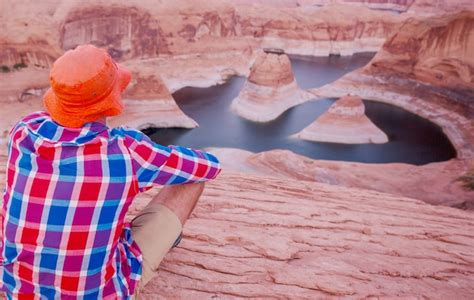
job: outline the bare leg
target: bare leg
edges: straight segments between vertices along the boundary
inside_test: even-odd
[[[181,233],[182,227],[191,214],[196,205],[198,200],[202,193],[204,188],[204,182],[197,184],[190,184],[170,186],[164,187],[137,216],[131,223],[132,234],[134,239],[142,251],[143,262],[142,267],[142,278],[139,285],[139,289],[143,288],[148,281],[153,278],[157,269],[163,258],[172,246]]]

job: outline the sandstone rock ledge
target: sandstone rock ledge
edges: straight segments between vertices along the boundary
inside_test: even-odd
[[[365,107],[360,97],[347,95],[339,99],[330,107],[328,111],[319,117],[311,124],[295,135],[295,137],[306,140],[313,141],[352,144],[375,143],[379,144],[388,142],[388,138],[386,134],[374,124],[365,114]]]
[[[200,202],[184,230],[184,238],[179,247],[168,254],[158,272],[158,276],[143,290],[143,299],[177,299],[282,298],[303,299],[352,297],[356,298],[377,297],[410,297],[442,299],[470,299],[474,291],[472,283],[474,276],[474,214],[459,210],[433,206],[408,198],[359,189],[353,189],[289,179],[281,179],[224,171],[216,181],[209,183]],[[158,190],[154,189],[137,198],[128,215],[130,219],[143,207]],[[0,186],[4,186],[5,162],[5,144],[0,144]]]
[[[231,108],[238,115],[252,121],[261,122],[265,122],[270,121],[276,118],[288,109],[315,97],[310,93],[299,89],[293,74],[290,61],[287,55],[261,52],[257,56],[256,60],[251,69],[250,74],[239,95],[233,100]]]
[[[308,182],[257,176],[247,174],[224,172],[219,179],[208,185],[203,197],[184,230],[184,238],[180,246],[168,255],[158,272],[158,276],[144,289],[144,299],[156,299],[159,294],[163,299],[258,298],[281,298],[304,299],[331,298],[348,296],[356,298],[377,297],[411,297],[445,299],[469,299],[474,292],[472,281],[474,277],[474,235],[474,215],[463,211],[444,207],[434,207],[417,200],[364,190],[344,188]],[[139,198],[132,213],[145,204],[152,193]]]

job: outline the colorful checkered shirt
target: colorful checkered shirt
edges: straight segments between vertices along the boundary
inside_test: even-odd
[[[152,142],[148,137],[139,131],[123,127],[110,129],[100,122],[87,123],[83,128],[65,128],[52,121],[46,112],[36,112],[24,118],[10,131],[6,184],[0,218],[2,233],[0,272],[0,290],[5,292],[9,298],[35,299],[128,299],[132,297],[141,275],[141,252],[132,237],[129,225],[124,219],[130,205],[137,194],[154,186],[206,181],[215,178],[221,170],[217,158],[209,153],[176,146],[165,147]]]

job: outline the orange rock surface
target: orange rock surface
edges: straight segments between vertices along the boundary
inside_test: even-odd
[[[365,114],[365,107],[360,97],[347,95],[339,99],[331,106],[327,112],[320,116],[311,124],[294,136],[305,140],[315,141],[350,144],[377,143],[379,144],[388,142],[388,138],[386,134],[374,124]]]

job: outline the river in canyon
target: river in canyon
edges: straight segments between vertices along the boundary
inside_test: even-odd
[[[167,129],[149,129],[145,131],[155,141],[163,145],[175,144],[194,148],[221,147],[239,148],[255,152],[277,149],[286,149],[316,159],[351,161],[371,163],[380,163],[401,162],[419,165],[437,161],[444,161],[456,156],[455,149],[439,127],[431,122],[396,106],[372,101],[364,101],[367,116],[389,136],[389,142],[385,144],[360,144],[356,145],[305,141],[289,137],[309,125],[319,116],[325,112],[336,99],[325,99],[304,103],[288,110],[275,120],[267,123],[255,123],[239,117],[230,111],[231,102],[239,93],[245,81],[243,77],[233,77],[224,84],[206,88],[197,88],[189,87],[176,91],[173,95],[181,109],[200,124],[198,128],[192,129],[173,128]],[[371,52],[346,57],[342,56],[316,57],[311,58],[291,57],[292,67],[299,86],[304,89],[318,87],[331,82],[349,72],[366,64],[374,56]]]

